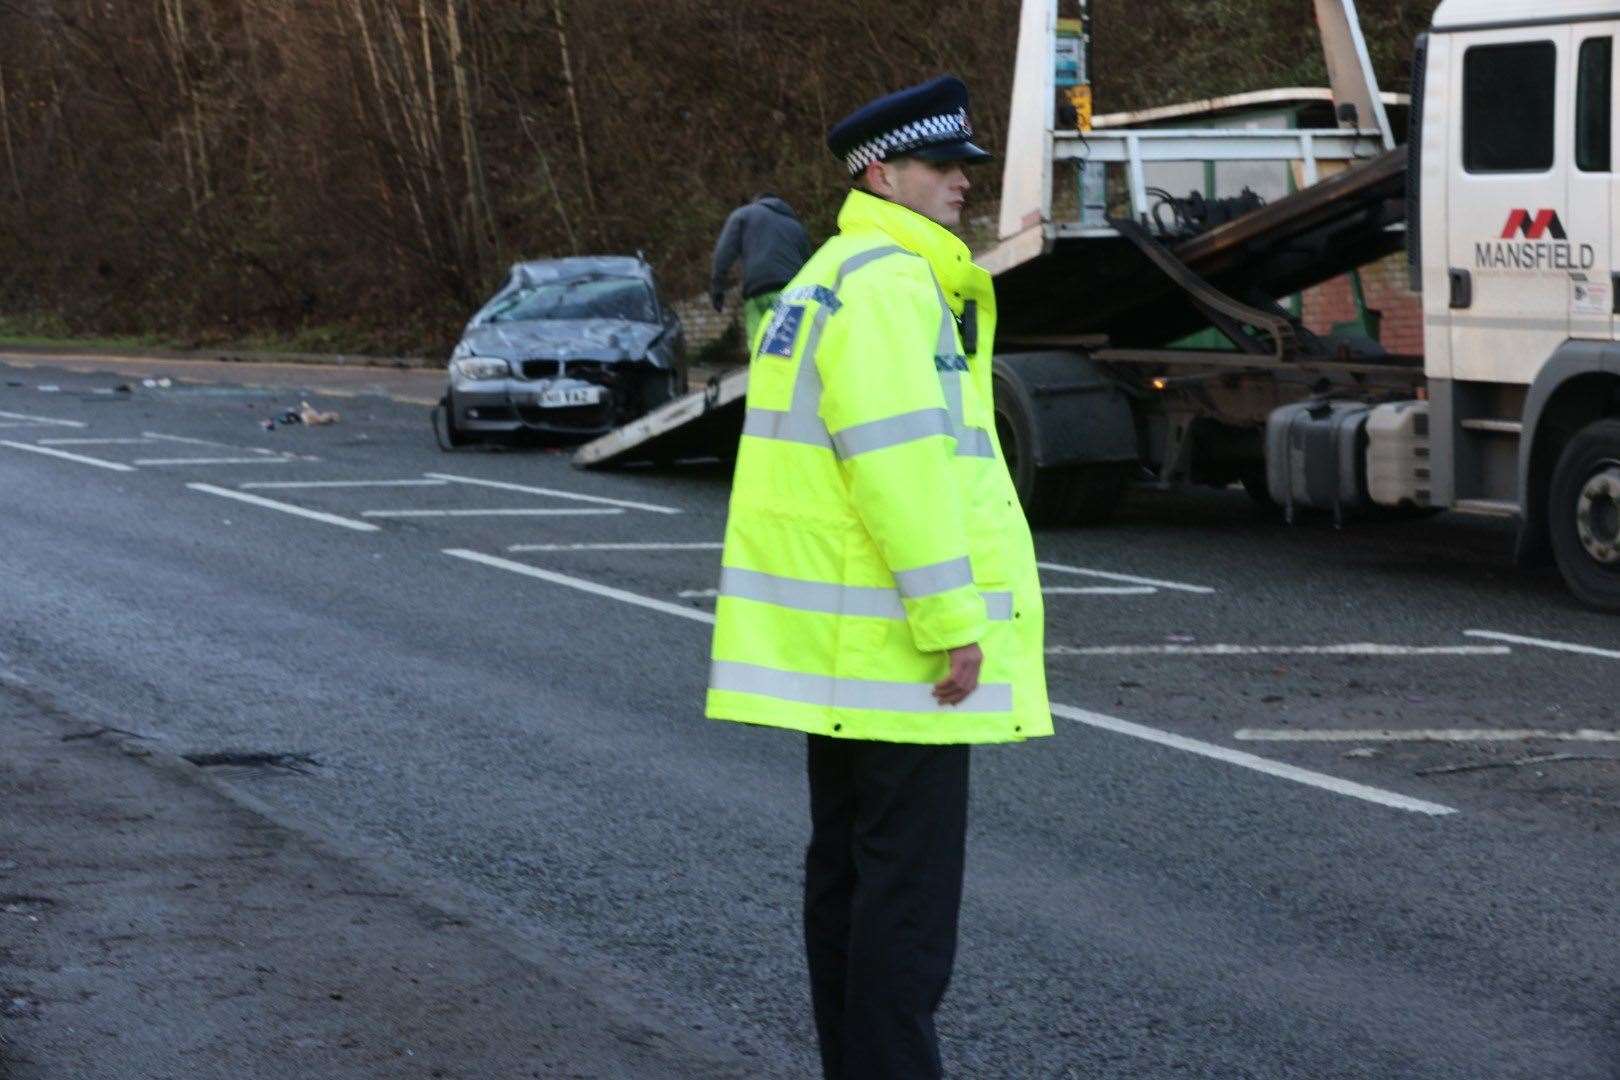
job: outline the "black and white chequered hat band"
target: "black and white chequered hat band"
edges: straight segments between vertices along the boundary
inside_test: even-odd
[[[858,175],[870,163],[909,153],[928,146],[956,143],[972,138],[972,127],[966,109],[959,109],[953,112],[919,119],[861,143],[846,154],[845,163],[851,175]]]

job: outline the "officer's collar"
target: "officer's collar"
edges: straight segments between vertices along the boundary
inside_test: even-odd
[[[958,296],[973,267],[970,251],[965,243],[946,228],[917,212],[859,189],[851,190],[839,214],[838,225],[841,232],[880,230],[902,247],[926,259],[955,309],[960,307]]]

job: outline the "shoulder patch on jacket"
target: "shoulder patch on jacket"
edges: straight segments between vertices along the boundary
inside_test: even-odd
[[[796,339],[806,307],[801,304],[783,304],[776,308],[763,336],[759,354],[791,357]]]
[[[814,301],[829,309],[829,313],[835,313],[842,306],[835,293],[824,285],[811,285],[798,287],[784,292],[779,299],[779,303],[786,303],[794,301]]]

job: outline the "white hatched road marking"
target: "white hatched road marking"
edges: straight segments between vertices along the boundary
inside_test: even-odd
[[[173,458],[138,459],[133,463],[138,466],[234,465],[249,464],[286,464],[293,463],[295,459],[286,457],[266,456],[265,457]]]
[[[1620,742],[1620,731],[1595,729],[1580,729],[1573,731],[1556,731],[1544,729],[1417,729],[1307,730],[1247,728],[1234,732],[1234,738],[1245,741],[1298,742],[1502,742],[1532,740],[1596,742]]]
[[[199,492],[206,493],[297,516],[358,531],[379,531],[379,527],[373,524],[313,510],[247,493],[203,483],[187,483],[186,488]]]
[[[441,473],[432,472],[424,474],[430,478],[524,493],[541,495],[666,514],[679,514],[683,512],[676,508],[653,504],[588,495],[554,489]]]
[[[50,426],[61,426],[80,429],[87,427],[85,422],[47,417],[37,415],[4,411],[0,411],[0,419],[16,421],[24,421],[34,424],[40,424]]]
[[[1070,656],[1211,656],[1300,655],[1396,657],[1439,656],[1495,656],[1509,654],[1512,650],[1506,646],[1415,646],[1372,643],[1346,643],[1326,645],[1248,645],[1226,644],[1193,645],[1188,644],[1079,646],[1051,646],[1046,651],[1049,655]]]
[[[194,445],[233,448],[228,444],[210,440],[147,431],[142,433],[147,438],[169,441]]]
[[[1489,640],[1501,641],[1521,645],[1614,659],[1620,659],[1620,650],[1608,649],[1592,646],[1477,629],[1464,631],[1465,636]]]
[[[1202,595],[1213,594],[1216,590],[1210,587],[1156,579],[1047,562],[1041,562],[1037,564],[1040,569],[1132,584],[1151,586],[1163,589],[1187,592]]]
[[[11,448],[111,470],[124,472],[135,471],[134,467],[122,463],[109,461],[48,447],[0,439],[0,444]]]
[[[1105,586],[1083,587],[1043,586],[1041,592],[1046,595],[1080,595],[1113,596],[1143,595],[1156,594],[1158,589],[1152,586]]]
[[[76,445],[143,445],[148,443],[152,440],[145,438],[87,438],[44,438],[36,440],[37,445],[61,446]]]
[[[622,542],[618,543],[570,543],[518,544],[509,546],[506,550],[513,553],[526,552],[547,552],[601,550],[623,551],[688,550],[722,550],[723,544],[719,542],[679,542],[665,543],[643,542]]]
[[[403,479],[399,480],[309,481],[281,481],[245,483],[238,485],[238,489],[296,489],[300,488],[321,489],[374,487],[410,487],[447,486],[448,481],[433,479]]]
[[[374,510],[362,511],[361,516],[365,518],[420,518],[498,516],[578,516],[623,514],[625,510],[618,508],[496,508],[492,509],[430,509]]]
[[[1059,717],[1185,751],[1338,794],[1402,810],[1437,816],[1457,813],[1452,808],[1305,769],[1078,708],[1054,703],[1051,712]],[[446,555],[508,571],[626,603],[712,625],[717,617],[706,611],[686,607],[582,579],[466,549],[442,549]]]
[[[443,549],[443,554],[583,591],[588,593],[709,624],[714,624],[715,616],[705,611],[686,607],[586,580],[557,573],[522,563],[465,549]]]
[[[1453,808],[1323,774],[1228,748],[1082,709],[1054,703],[1052,709],[1054,716],[1196,754],[1270,775],[1397,809],[1437,816],[1457,813]]]

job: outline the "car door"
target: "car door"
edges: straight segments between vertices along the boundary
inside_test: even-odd
[[[1569,284],[1570,336],[1580,338],[1610,340],[1614,332],[1614,224],[1615,214],[1611,130],[1616,84],[1614,77],[1614,41],[1620,22],[1581,23],[1573,29],[1574,81],[1572,160],[1568,177],[1569,215],[1564,223],[1574,249]]]
[[[1461,123],[1454,125],[1449,148],[1448,305],[1454,379],[1527,384],[1541,364],[1568,335],[1573,245],[1567,228],[1574,92],[1570,28],[1553,26],[1483,31],[1462,35],[1454,44],[1451,99],[1460,104]]]

